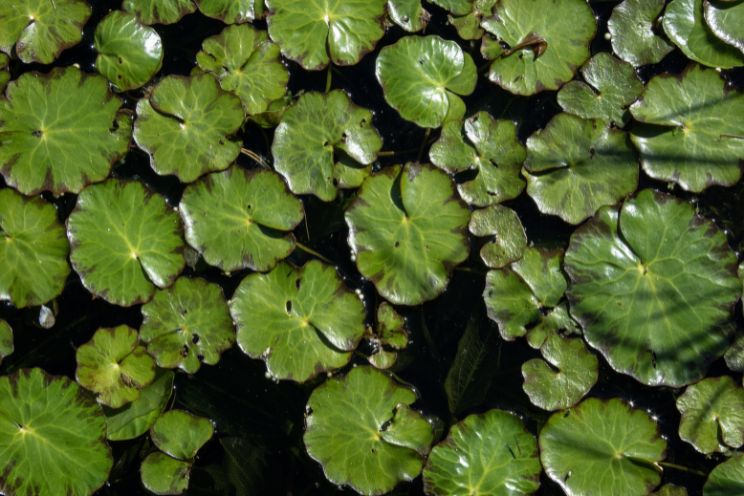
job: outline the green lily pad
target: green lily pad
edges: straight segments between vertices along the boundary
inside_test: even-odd
[[[36,62],[47,64],[52,63],[64,49],[77,45],[82,40],[83,28],[91,14],[91,7],[83,0],[61,0],[49,1],[27,0],[14,0],[0,3],[0,51],[11,54],[15,46],[15,54],[26,64]]]
[[[341,2],[307,2],[303,0],[266,0],[269,10],[268,27],[270,36],[281,48],[284,55],[302,65],[306,70],[318,70],[327,66],[329,62],[339,65],[354,65],[367,53],[373,50],[377,42],[384,35],[383,22],[387,0],[345,0]]]
[[[143,461],[140,468],[141,481],[144,487],[149,491],[157,495],[180,495],[188,489],[192,464],[188,462],[174,459],[163,453],[157,452],[153,452],[146,457]]]
[[[631,135],[633,142],[641,153],[641,160],[644,171],[653,178],[677,183],[685,190],[699,192],[712,185],[732,186],[741,178],[741,162],[744,158],[744,120],[736,118],[744,112],[744,93],[727,91],[723,80],[717,72],[694,65],[680,77],[668,76],[657,76],[650,80],[641,99],[629,108],[635,119],[648,125],[634,128]]]
[[[732,457],[714,468],[709,475],[703,489],[703,496],[728,496],[744,493],[744,454],[740,454]]]
[[[138,182],[126,182],[113,179],[87,188],[78,196],[77,204],[67,222],[67,233],[72,248],[70,259],[75,270],[80,276],[84,286],[93,294],[117,305],[128,306],[149,301],[156,289],[170,286],[183,269],[185,262],[182,254],[183,244],[179,217],[167,204],[164,198],[147,190]]]
[[[488,75],[490,80],[510,92],[520,95],[530,95],[546,90],[556,90],[564,83],[572,79],[576,71],[590,56],[589,45],[596,32],[596,24],[592,10],[585,0],[536,0],[528,2],[521,0],[502,0],[494,7],[494,15],[482,22],[482,27],[505,45],[490,67]],[[557,15],[571,22],[556,22]]]
[[[716,36],[726,43],[735,47],[744,53],[744,2],[738,1],[714,0],[708,0],[704,2],[704,17],[707,25]]]
[[[204,15],[221,20],[227,24],[239,24],[249,22],[263,18],[266,11],[263,0],[195,0],[199,9]]]
[[[147,25],[158,24],[172,24],[177,22],[184,16],[196,11],[196,5],[190,0],[124,0],[123,5],[123,10],[136,14],[138,18],[142,23]]]
[[[293,192],[297,194],[313,194],[324,201],[332,201],[336,196],[339,188],[354,188],[359,186],[367,175],[382,146],[382,139],[372,124],[372,113],[353,104],[346,93],[340,90],[334,90],[327,94],[312,92],[302,94],[295,104],[284,112],[281,122],[275,131],[272,149],[275,170],[284,176]]]
[[[682,395],[677,398],[676,404],[681,416],[679,428],[679,434],[681,439],[691,444],[699,451],[706,454],[717,452],[727,453],[744,445],[744,389],[736,384],[731,377],[725,376],[714,378],[706,378],[699,382],[688,387]]]
[[[484,19],[491,17],[494,8],[498,0],[472,0],[471,10],[467,14],[458,16],[452,14],[448,15],[448,20],[456,29],[460,38],[464,40],[477,40],[483,37],[485,31],[481,26]]]
[[[105,441],[105,419],[98,404],[81,390],[77,384],[65,377],[50,376],[39,368],[21,370],[13,375],[0,377],[0,465],[3,469],[0,479],[0,492],[17,496],[42,496],[63,494],[76,495],[91,495],[105,483],[113,463],[109,447]]]
[[[452,269],[467,258],[469,250],[466,230],[470,215],[466,207],[456,198],[452,181],[446,174],[430,166],[417,164],[388,167],[366,180],[356,198],[346,211],[345,218],[350,231],[348,241],[356,260],[357,266],[362,275],[372,281],[380,294],[393,304],[416,305],[434,298],[444,291],[448,283]]]
[[[493,239],[488,242],[481,248],[480,255],[485,265],[491,268],[501,268],[520,259],[527,247],[527,237],[523,226],[516,212],[509,208],[499,205],[495,205],[485,209],[473,211],[468,228],[470,233],[477,237],[493,236]]]
[[[218,80],[223,90],[234,93],[240,98],[246,111],[250,115],[260,114],[267,111],[271,102],[281,99],[286,93],[290,74],[281,60],[279,47],[270,41],[266,31],[257,30],[248,25],[227,26],[219,35],[208,38],[203,42],[201,51],[197,53],[196,60],[200,69],[214,75]]]
[[[471,10],[472,6],[473,0],[431,0],[431,3],[435,4],[453,14],[460,16],[465,15]]]
[[[57,195],[67,192],[77,193],[88,183],[101,181],[107,177],[113,164],[127,152],[131,133],[131,119],[120,112],[121,101],[109,91],[108,84],[103,77],[85,74],[75,67],[54,68],[49,74],[25,73],[8,85],[4,99],[0,99],[0,171],[9,185],[28,195],[48,190]]]
[[[70,270],[67,260],[69,246],[64,234],[64,229],[58,219],[56,208],[39,197],[27,198],[8,188],[2,188],[0,192],[0,300],[9,301],[18,308],[42,305],[56,297],[61,293]]]
[[[726,364],[729,369],[736,372],[744,372],[744,333],[739,332],[735,337],[733,342],[724,355]]]
[[[374,331],[367,338],[372,344],[374,351],[368,358],[369,363],[379,369],[389,369],[397,362],[397,351],[407,348],[409,341],[409,335],[406,326],[406,320],[395,310],[393,306],[386,302],[382,302],[378,307],[377,312],[377,324]]]
[[[416,36],[408,36],[402,38],[394,44],[383,48],[376,59],[376,77],[382,87],[385,99],[405,119],[425,128],[437,128],[441,126],[453,106],[464,105],[459,95],[468,96],[474,91],[477,81],[477,71],[471,56],[462,50],[456,42],[433,35],[424,37]]]
[[[387,5],[388,14],[393,22],[406,31],[411,32],[416,32],[420,31],[426,27],[430,18],[430,14],[422,5],[421,0],[388,0]]]
[[[161,415],[150,429],[151,440],[158,449],[172,457],[181,460],[190,460],[194,459],[198,451],[212,436],[214,432],[214,427],[211,421],[205,418],[196,416],[182,410],[169,410]]]
[[[539,442],[542,464],[548,476],[561,487],[568,496],[595,494],[648,494],[661,480],[661,468],[658,464],[664,457],[667,442],[659,435],[657,426],[645,411],[633,409],[619,399],[602,400],[590,398],[571,409],[553,414],[540,432]]]
[[[567,112],[586,119],[600,119],[622,126],[628,119],[627,108],[643,93],[643,85],[630,64],[621,61],[606,52],[599,52],[594,56],[582,67],[581,72],[585,82],[579,81],[572,81],[563,86],[558,93],[558,104]]]
[[[160,70],[163,60],[163,50],[160,35],[152,28],[140,24],[135,15],[130,13],[119,11],[113,11],[102,20],[98,25],[95,32],[94,45],[98,55],[96,59],[96,69],[113,84],[118,91],[125,91],[141,87],[146,83]]]
[[[729,322],[733,307],[740,295],[740,284],[736,274],[736,256],[728,245],[725,235],[711,222],[697,215],[691,205],[667,195],[645,189],[636,198],[626,201],[621,208],[606,208],[573,233],[565,258],[565,269],[572,281],[568,293],[573,317],[582,325],[587,342],[602,353],[615,370],[632,376],[646,385],[682,386],[702,378],[708,365],[725,352],[731,332]]]
[[[569,336],[574,335],[579,336],[583,334],[579,325],[570,315],[566,303],[562,302],[557,306],[551,309],[547,310],[547,314],[543,316],[537,324],[528,328],[525,336],[527,344],[536,350],[540,350],[549,338],[557,333],[563,336]]]
[[[434,496],[470,495],[478,496],[526,495],[535,493],[539,489],[541,469],[535,437],[527,431],[519,418],[508,412],[494,409],[480,415],[471,415],[452,427],[447,438],[433,448],[423,473],[424,489],[426,494]]]
[[[688,58],[707,66],[726,69],[744,65],[744,54],[736,48],[721,41],[711,30],[705,22],[704,15],[703,0],[673,0],[668,4],[663,17],[663,28],[669,38]]]
[[[322,465],[326,476],[333,483],[349,486],[361,494],[370,495],[380,495],[389,492],[401,481],[410,481],[420,474],[423,463],[421,449],[427,442],[431,442],[432,432],[422,427],[425,421],[421,415],[407,408],[417,399],[413,390],[398,384],[384,373],[368,366],[360,366],[352,369],[345,377],[329,379],[313,391],[308,401],[304,440],[308,454]],[[406,422],[415,422],[414,429],[407,432],[398,431],[396,437],[406,436],[407,442],[403,443],[390,437],[389,426],[396,423],[395,418],[400,411],[406,412],[406,416],[414,416]],[[411,444],[420,449],[411,449]]]
[[[439,140],[432,145],[429,154],[430,159],[433,164],[449,173],[459,173],[468,170],[478,171],[476,176],[458,184],[458,193],[469,204],[482,207],[491,205],[515,198],[521,193],[525,186],[525,182],[520,175],[521,167],[526,157],[526,149],[517,136],[517,125],[513,122],[494,118],[486,112],[480,112],[465,121],[463,128],[467,143],[462,134],[459,121],[448,122],[444,124]]]
[[[650,494],[653,496],[689,496],[686,488],[669,483],[664,485],[656,491]]]
[[[112,441],[123,441],[137,438],[147,432],[164,410],[173,392],[174,372],[159,369],[152,383],[141,390],[139,397],[132,402],[116,410],[104,408],[104,412],[106,416],[107,432],[107,438]]]
[[[138,146],[150,155],[151,166],[155,172],[161,175],[175,174],[181,182],[192,182],[207,172],[226,169],[237,157],[240,152],[241,142],[230,138],[243,124],[243,109],[239,98],[222,90],[215,79],[210,74],[198,74],[191,77],[169,76],[159,82],[147,98],[140,99],[137,105],[137,117],[134,128],[134,138]]]
[[[554,117],[543,130],[538,131],[527,139],[527,157],[523,173],[527,180],[527,191],[541,212],[558,216],[570,224],[578,224],[590,217],[602,206],[614,204],[637,189],[639,175],[639,168],[635,154],[624,132],[611,128],[596,120],[585,120],[569,114],[562,113]]]
[[[4,53],[0,52],[0,92],[1,94],[10,80],[10,76],[9,67],[10,60],[8,56]]]
[[[0,363],[2,363],[2,359],[12,354],[14,350],[14,344],[13,331],[10,325],[4,320],[0,318]]]
[[[285,184],[277,174],[266,170],[247,171],[236,166],[222,172],[208,175],[186,188],[178,206],[185,225],[186,240],[195,249],[202,253],[206,262],[227,272],[248,268],[258,271],[266,271],[275,266],[277,262],[287,257],[295,249],[295,240],[291,232],[304,218],[303,203],[289,193]]]
[[[155,357],[158,366],[165,368],[179,368],[192,375],[198,371],[202,362],[209,365],[218,364],[222,352],[230,348],[235,340],[235,332],[224,295],[220,286],[203,280],[180,277],[171,288],[156,291],[154,298],[142,307],[143,321],[140,331],[140,338],[147,346],[148,352]]]
[[[78,348],[76,354],[77,367],[76,372],[76,380],[80,385],[96,394],[98,402],[113,408],[118,408],[137,399],[140,395],[140,390],[152,382],[155,377],[155,361],[139,343],[137,331],[127,326],[123,325],[115,328],[100,329],[95,332],[92,339]]]
[[[655,29],[658,18],[665,6],[667,0],[625,0],[614,8],[608,22],[608,30],[610,34],[613,51],[623,60],[635,66],[639,66],[658,63],[673,50],[673,46],[664,39],[656,34]]]
[[[339,368],[347,364],[365,331],[364,325],[365,313],[363,304],[356,294],[345,288],[341,279],[333,268],[314,260],[297,270],[285,263],[280,264],[267,274],[250,274],[244,278],[230,302],[230,311],[238,329],[237,338],[240,348],[251,357],[263,359],[266,363],[268,374],[278,379],[287,379],[303,382],[323,372]]]

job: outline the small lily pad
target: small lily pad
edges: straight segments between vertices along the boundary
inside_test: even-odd
[[[169,410],[159,417],[150,430],[151,440],[158,449],[174,458],[185,461],[194,459],[198,451],[212,436],[214,432],[214,427],[211,421],[205,418],[196,416],[182,410]]]
[[[239,24],[261,19],[264,17],[265,11],[264,0],[195,0],[200,10],[204,15],[221,20],[227,24]]]
[[[107,433],[107,438],[112,441],[123,441],[137,438],[147,432],[164,410],[173,392],[174,372],[159,369],[153,382],[142,389],[137,399],[121,408],[115,410],[103,408],[106,415]]]
[[[140,468],[141,480],[144,487],[149,491],[157,495],[180,495],[188,489],[192,464],[189,462],[177,460],[161,452],[152,452],[143,461]]]
[[[703,489],[703,496],[730,496],[744,493],[744,454],[737,454],[714,468],[709,475]]]
[[[425,28],[430,18],[430,14],[422,5],[421,0],[388,0],[387,5],[388,13],[392,21],[406,31],[411,32],[418,32]]]
[[[477,40],[483,37],[484,31],[481,25],[484,19],[491,17],[494,8],[498,0],[473,0],[471,9],[467,14],[458,16],[453,14],[448,15],[448,20],[456,29],[460,38],[464,40]]]
[[[158,24],[172,24],[177,22],[184,16],[196,11],[196,5],[190,0],[124,0],[123,5],[123,10],[136,14],[138,18],[142,23],[147,25]]]
[[[481,249],[480,254],[482,261],[490,268],[501,268],[520,259],[527,247],[527,236],[517,213],[513,210],[500,205],[495,205],[485,209],[473,211],[468,228],[470,233],[477,237],[493,236],[492,240],[488,241]]]
[[[739,1],[715,0],[708,0],[704,2],[704,17],[707,25],[717,37],[726,43],[737,48],[744,54],[744,2]]]
[[[614,8],[608,22],[608,30],[610,34],[613,51],[623,60],[635,66],[639,66],[658,63],[675,48],[662,37],[657,35],[655,29],[659,17],[666,4],[666,0],[625,0]]]
[[[395,310],[393,306],[386,302],[382,302],[378,307],[377,312],[377,324],[374,331],[368,339],[372,344],[375,350],[368,358],[369,362],[378,369],[387,369],[392,367],[397,361],[397,351],[404,349],[409,345],[409,335],[406,326],[406,320]]]
[[[0,318],[0,363],[2,363],[2,359],[12,354],[14,350],[14,342],[13,331],[10,325],[4,320]]]

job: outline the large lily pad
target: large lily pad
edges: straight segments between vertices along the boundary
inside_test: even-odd
[[[384,373],[367,366],[353,368],[345,377],[330,379],[314,390],[308,401],[304,441],[309,455],[321,464],[328,479],[337,484],[350,486],[359,493],[367,495],[379,495],[389,492],[401,481],[412,480],[421,472],[423,461],[421,451],[426,452],[427,443],[431,442],[431,429],[424,428],[425,420],[421,415],[407,407],[417,400],[413,389],[399,385]],[[389,429],[397,423],[397,414],[402,411],[408,417],[405,431],[408,435],[406,443],[401,443],[390,435]]]
[[[110,93],[106,79],[96,75],[85,75],[76,67],[55,68],[49,74],[25,73],[7,86],[5,98],[0,98],[0,171],[9,185],[28,195],[47,190],[57,195],[66,192],[78,192],[88,183],[101,181],[107,177],[113,164],[127,152],[131,133],[131,120],[119,112],[121,101]]]
[[[568,292],[572,315],[581,323],[587,343],[600,351],[615,370],[632,376],[647,385],[682,386],[702,378],[708,365],[725,352],[731,332],[729,319],[740,292],[739,282],[736,276],[736,256],[729,247],[725,236],[713,223],[697,215],[691,205],[667,195],[644,189],[636,198],[626,201],[621,208],[604,208],[590,221],[574,232],[565,259],[565,269],[572,281]]]
[[[436,128],[441,126],[453,106],[462,106],[463,102],[458,95],[469,95],[474,91],[477,81],[477,71],[471,56],[462,50],[456,42],[432,35],[424,37],[414,36],[404,37],[392,45],[384,47],[380,52],[376,62],[376,77],[382,87],[386,101],[401,114],[403,118],[426,128]]]
[[[596,32],[596,23],[593,12],[585,0],[502,0],[495,5],[493,17],[484,20],[481,25],[505,45],[490,65],[488,78],[510,92],[520,95],[530,95],[546,90],[556,90],[564,83],[572,79],[576,71],[590,56],[589,44]],[[556,14],[570,22],[556,22]]]
[[[528,495],[537,491],[540,485],[539,480],[541,469],[535,437],[526,430],[519,418],[512,414],[501,410],[491,410],[483,414],[469,416],[452,427],[447,438],[433,448],[423,473],[424,489],[427,495],[446,496],[460,495],[483,496]]]
[[[560,486],[568,496],[586,496],[595,494],[640,495],[649,493],[661,481],[661,468],[658,464],[664,457],[667,442],[659,435],[657,426],[645,411],[633,409],[619,399],[601,400],[592,398],[584,401],[575,408],[553,414],[541,431],[539,437],[539,442],[542,464],[548,476]]]
[[[10,376],[0,377],[0,473],[0,492],[18,496],[87,495],[91,494],[105,483],[113,463],[109,447],[105,441],[105,420],[99,405],[84,393],[77,384],[64,377],[54,377],[37,368],[22,370]]]
[[[174,372],[159,369],[153,382],[141,390],[139,398],[119,409],[112,409],[104,408],[107,427],[107,438],[112,441],[122,441],[136,438],[147,432],[164,410],[173,392]]]
[[[341,279],[333,268],[314,260],[297,270],[284,262],[266,274],[249,274],[241,283],[230,302],[231,313],[238,329],[237,340],[242,350],[253,358],[261,358],[266,362],[268,373],[275,378],[303,382],[323,372],[344,366],[351,358],[350,352],[356,348],[365,331],[364,324],[365,314],[363,304],[356,294],[345,288]]]
[[[241,142],[230,138],[240,127],[243,122],[243,109],[239,98],[222,90],[215,79],[210,74],[198,74],[191,77],[169,76],[159,82],[147,98],[140,99],[137,105],[137,118],[134,128],[134,138],[140,148],[149,153],[152,169],[160,175],[174,174],[183,182],[191,182],[207,172],[226,169],[240,153]]]
[[[717,37],[726,43],[737,48],[744,54],[744,2],[739,1],[721,0],[706,0],[704,3],[704,17],[708,26]]]
[[[715,467],[709,475],[703,489],[703,496],[728,496],[744,493],[744,454],[738,454]]]
[[[190,0],[124,0],[123,5],[124,10],[130,12],[135,13],[141,22],[148,25],[155,24],[172,24],[177,22],[184,16],[196,11],[196,5]]]
[[[67,233],[72,248],[70,259],[83,284],[91,293],[117,305],[128,306],[147,301],[153,296],[156,287],[163,288],[171,285],[185,265],[179,216],[167,205],[164,198],[147,190],[138,182],[126,182],[112,179],[104,183],[87,188],[79,195],[76,206],[67,222]]]
[[[522,258],[528,242],[524,228],[516,211],[500,205],[495,205],[485,209],[474,211],[469,222],[469,232],[475,236],[482,237],[486,236],[494,238],[482,246],[480,253],[482,261],[490,268],[501,268]]]
[[[656,22],[666,4],[666,0],[625,0],[614,8],[608,22],[608,27],[614,52],[623,60],[636,66],[658,63],[669,53],[673,50],[673,46],[655,32]]]
[[[649,82],[641,99],[631,106],[631,112],[636,120],[649,125],[633,128],[632,140],[641,152],[641,161],[645,172],[653,178],[675,182],[688,191],[699,192],[712,185],[732,186],[741,178],[741,162],[744,158],[744,120],[736,118],[744,112],[744,93],[727,91],[723,80],[717,72],[694,65],[679,77],[667,75],[654,77]]]
[[[212,436],[214,432],[214,427],[211,421],[205,418],[196,416],[182,410],[170,410],[159,417],[150,430],[150,435],[154,445],[163,452],[174,458],[182,460],[193,460],[198,451]]]
[[[2,359],[12,354],[14,350],[14,342],[13,331],[10,325],[4,320],[0,318],[0,363],[2,363]]]
[[[264,0],[195,0],[201,12],[207,16],[219,19],[228,24],[236,24],[249,22],[263,18],[265,13]]]
[[[469,250],[466,230],[470,215],[466,207],[456,198],[452,181],[446,174],[430,166],[417,164],[387,168],[366,180],[356,198],[347,210],[345,216],[349,231],[349,243],[356,258],[356,264],[362,275],[372,281],[381,295],[393,304],[416,305],[434,298],[444,291],[449,281],[451,270],[467,258]]]
[[[357,188],[369,173],[372,164],[382,146],[382,139],[372,124],[372,113],[353,104],[345,92],[335,90],[327,94],[312,92],[303,94],[292,107],[286,110],[275,132],[272,148],[275,169],[285,177],[291,190],[297,194],[313,194],[324,201],[332,201],[336,196],[339,188]]]

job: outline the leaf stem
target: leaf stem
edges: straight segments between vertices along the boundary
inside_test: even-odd
[[[327,94],[329,93],[332,87],[332,68],[333,66],[331,62],[329,62],[327,73],[325,92]]]
[[[660,466],[667,468],[673,469],[696,475],[703,477],[707,477],[707,473],[681,465],[670,462],[658,462]]]
[[[296,240],[295,243],[296,247],[303,251],[316,257],[330,265],[334,265],[336,264],[323,255],[311,248],[303,244]]]
[[[427,128],[424,135],[421,145],[419,149],[416,161],[418,163],[420,163],[429,138],[431,132],[431,128]]]
[[[262,156],[253,151],[243,147],[241,147],[240,152],[251,159],[259,165],[264,168],[269,168],[269,165],[265,161]]]

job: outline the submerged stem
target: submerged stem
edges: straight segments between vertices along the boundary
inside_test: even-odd
[[[240,152],[254,161],[264,168],[269,168],[268,164],[265,161],[262,156],[253,151],[243,147],[241,147]]]
[[[665,462],[661,461],[663,462],[658,462],[659,465],[663,467],[677,470],[692,474],[697,475],[701,477],[706,477],[709,475],[704,472],[694,469],[681,465],[670,462]]]
[[[296,247],[303,251],[316,257],[330,265],[336,265],[332,261],[323,255],[311,248],[303,244],[296,240],[295,243]]]

